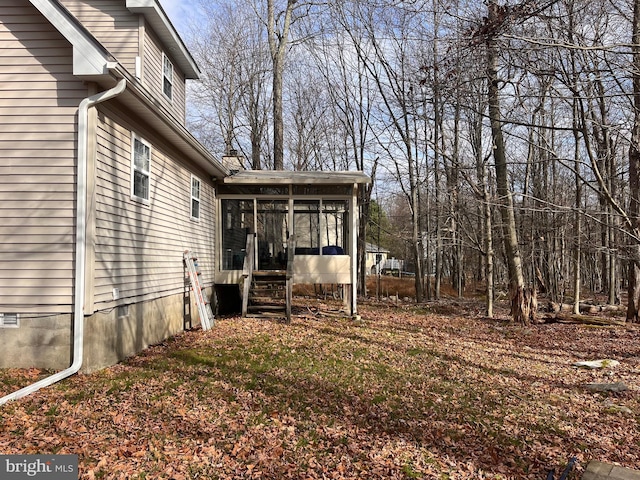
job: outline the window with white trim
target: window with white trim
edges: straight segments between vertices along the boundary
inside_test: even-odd
[[[19,328],[19,315],[16,313],[0,313],[0,328]]]
[[[174,71],[173,64],[165,54],[163,54],[163,94],[170,100],[172,100],[173,86],[173,79]]]
[[[200,217],[200,190],[201,182],[197,177],[193,176],[191,178],[191,218],[197,221]]]
[[[132,163],[131,194],[134,199],[143,201],[144,203],[148,203],[150,199],[150,185],[151,163],[151,148],[149,144],[134,134],[133,136]]]

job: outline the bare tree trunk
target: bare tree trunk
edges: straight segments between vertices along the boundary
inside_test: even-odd
[[[579,314],[579,308],[581,292],[581,245],[582,223],[582,215],[580,211],[582,194],[580,168],[579,136],[576,128],[574,128],[574,135],[575,147],[574,154],[575,186],[576,190],[575,197],[575,210],[574,214],[575,228],[575,241],[573,259],[573,284],[574,296],[573,313]],[[574,105],[574,123],[577,113]]]
[[[490,199],[488,172],[486,161],[483,159],[482,150],[482,119],[478,118],[474,127],[473,138],[477,169],[477,175],[479,187],[479,192],[482,197],[483,223],[484,243],[485,270],[484,274],[486,281],[486,316],[493,319],[494,289],[494,258],[492,214]]]
[[[504,228],[504,243],[508,266],[510,289],[512,304],[511,312],[513,319],[523,324],[528,324],[532,313],[530,308],[532,298],[530,293],[525,290],[524,278],[518,241],[513,200],[508,181],[508,172],[504,139],[502,134],[501,115],[499,97],[498,62],[498,46],[494,33],[487,38],[487,71],[489,116],[493,141],[493,152],[496,174],[496,183],[500,210]],[[493,0],[489,2],[488,24],[499,24],[497,3]]]
[[[248,86],[249,92],[244,96],[247,103],[247,113],[250,130],[251,154],[251,168],[254,170],[262,170],[262,142],[268,116],[266,110],[266,105],[263,107],[261,100],[261,92],[262,86],[259,81],[252,78]]]
[[[254,51],[247,54],[243,63],[246,78],[246,82],[242,96],[242,100],[249,129],[249,137],[251,145],[251,167],[254,171],[262,169],[262,163],[263,155],[262,148],[269,117],[268,110],[268,105],[269,101],[267,93],[267,72],[268,54],[266,50],[262,50],[263,47],[256,47]]]
[[[574,159],[575,193],[575,210],[574,214],[575,230],[575,241],[573,259],[573,287],[574,293],[573,314],[580,314],[581,282],[581,254],[582,216],[580,211],[582,192],[581,184],[580,151],[579,122],[579,113],[576,95],[578,90],[578,72],[576,62],[576,51],[572,48],[569,52],[571,64],[571,79],[573,94],[572,110],[573,114]],[[572,2],[568,4],[569,11],[568,22],[569,20],[568,33],[570,43],[574,44],[575,17],[574,4]]]
[[[435,221],[435,233],[436,237],[435,254],[434,279],[434,293],[433,297],[436,301],[440,299],[441,291],[442,265],[442,239],[440,225],[441,212],[440,191],[440,172],[437,152],[434,151],[434,177],[435,189],[434,187],[436,216]]]
[[[431,211],[431,198],[432,198],[429,187],[429,183],[426,183],[426,207],[427,215],[425,221],[426,232],[428,232],[425,250],[425,254],[426,260],[424,270],[425,268],[426,285],[425,289],[426,299],[430,301],[434,298],[433,289],[431,281],[431,275],[433,271],[433,267],[431,249],[431,241],[430,237],[432,218],[433,216],[429,214]],[[425,167],[427,170],[425,173],[425,177],[429,179],[428,162],[425,162]],[[428,138],[427,131],[427,121],[424,122],[425,138]],[[427,119],[426,108],[426,99],[424,105],[424,115]]]
[[[460,102],[458,97],[454,109],[453,150],[449,165],[447,169],[447,191],[449,198],[449,205],[450,211],[449,215],[451,224],[451,242],[453,247],[452,256],[452,287],[456,290],[458,298],[462,298],[464,294],[464,262],[461,233],[458,218],[460,211],[460,197],[459,186],[460,182],[459,165],[459,146]]]
[[[370,222],[371,212],[370,205],[374,185],[377,166],[377,159],[373,166],[371,174],[372,182],[370,185],[364,185],[358,190],[359,201],[361,206],[358,237],[358,253],[357,251],[359,269],[358,272],[358,291],[361,296],[367,297],[367,288],[366,281],[367,277],[366,258],[366,250],[367,228]],[[380,230],[381,214],[379,205],[378,208],[378,230]],[[376,268],[378,277],[380,272],[380,268]],[[380,247],[380,241],[378,237],[378,247]]]
[[[487,295],[486,300],[486,314],[488,318],[493,318],[493,306],[495,294],[494,281],[494,256],[492,226],[492,218],[491,205],[489,201],[489,194],[486,164],[483,163],[482,169],[483,183],[482,187],[483,195],[483,202],[485,229],[486,270]]]
[[[434,283],[434,299],[439,300],[441,295],[443,248],[441,226],[442,210],[440,176],[440,160],[442,152],[441,145],[442,132],[441,103],[440,87],[436,72],[434,70],[433,89],[433,114],[434,118],[433,131],[433,151],[435,208],[436,212],[435,225],[436,247],[435,256]],[[438,39],[434,38],[432,50],[433,60],[435,66],[438,61]],[[434,1],[433,17],[434,31],[438,32],[435,26],[439,24],[437,11]]]
[[[298,0],[287,0],[286,9],[284,13],[284,22],[281,31],[276,31],[276,25],[275,0],[268,0],[267,24],[268,30],[268,38],[271,55],[273,63],[273,83],[272,87],[273,103],[273,128],[274,140],[273,144],[274,164],[274,170],[284,170],[284,134],[283,111],[283,77],[285,57],[293,10]]]
[[[634,121],[629,152],[629,164],[630,198],[629,213],[631,222],[636,234],[640,231],[640,0],[634,0],[632,47],[633,58],[632,67],[633,77]],[[628,276],[628,285],[627,322],[640,323],[640,244],[637,237],[631,240],[631,257]]]
[[[252,148],[251,155],[251,165],[253,170],[261,170],[261,137],[259,136],[253,130],[250,134],[251,144]]]
[[[417,158],[416,165],[409,165],[412,206],[412,241],[415,259],[415,280],[416,302],[421,303],[424,299],[424,293],[423,289],[424,283],[423,267],[424,263],[422,243],[419,218],[421,214],[418,192],[419,185],[417,180]],[[413,161],[410,157],[409,162]]]
[[[369,203],[363,199],[368,197],[370,201],[370,189],[368,193],[363,187],[358,193],[361,202],[360,222],[358,226],[358,250],[357,255],[359,268],[358,273],[358,293],[362,296],[366,298],[367,294],[367,286],[366,281],[367,277],[366,260],[366,239],[367,225],[370,213]]]
[[[274,60],[273,85],[273,153],[274,157],[273,164],[274,170],[284,170],[284,135],[283,112],[283,78],[283,65],[279,60]]]

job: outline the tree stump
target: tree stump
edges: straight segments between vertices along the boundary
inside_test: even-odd
[[[537,308],[537,292],[536,288],[517,287],[517,289],[511,293],[511,315],[514,321],[518,322],[523,325],[528,325],[536,322]]]

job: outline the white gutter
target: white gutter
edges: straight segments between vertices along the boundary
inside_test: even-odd
[[[84,323],[84,307],[86,264],[85,256],[86,252],[86,223],[87,201],[88,113],[89,109],[100,103],[113,98],[124,92],[127,84],[126,79],[121,79],[113,88],[86,98],[80,103],[78,113],[78,152],[76,234],[76,262],[73,334],[73,361],[70,367],[10,394],[0,398],[0,404],[26,396],[42,388],[53,384],[78,372],[82,366],[83,358]]]

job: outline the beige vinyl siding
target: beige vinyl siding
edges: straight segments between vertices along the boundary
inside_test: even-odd
[[[132,14],[126,7],[125,0],[59,0],[95,37],[119,62],[133,74],[135,73],[135,59],[139,54],[139,24],[138,15]]]
[[[178,67],[168,51],[164,51],[162,46],[155,34],[150,29],[148,25],[145,30],[143,57],[143,81],[146,87],[150,89],[164,106],[183,124],[185,123],[185,98],[186,94],[185,77]],[[163,93],[163,53],[168,55],[169,60],[173,63],[173,97],[170,102]]]
[[[135,132],[151,146],[151,163],[150,200],[148,206],[131,198],[131,159],[132,137],[129,125],[106,107],[101,107],[99,118],[96,197],[94,300],[96,310],[110,308],[116,304],[136,302],[183,292],[184,284],[183,253],[185,249],[192,249],[199,254],[205,285],[211,285],[213,281],[214,220],[213,216],[214,196],[213,187],[207,175],[176,161],[177,154],[148,132],[140,130]],[[201,217],[199,223],[190,219],[190,193],[192,173],[201,179]],[[113,288],[119,289],[120,301],[113,302]]]
[[[71,312],[73,303],[75,198],[76,112],[80,102],[87,94],[86,87],[72,76],[72,48],[28,2],[21,0],[3,0],[0,9],[0,226],[0,312],[41,315]]]

